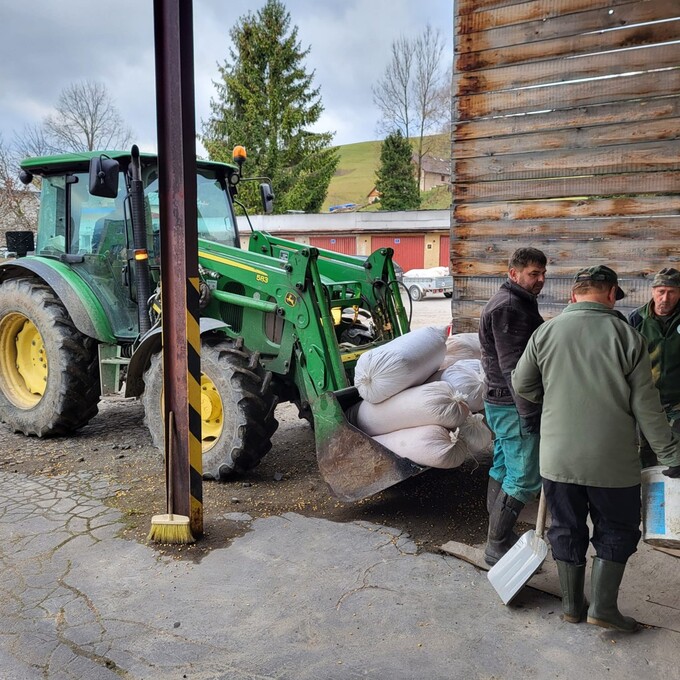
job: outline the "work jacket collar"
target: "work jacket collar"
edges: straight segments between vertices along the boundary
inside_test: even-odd
[[[537,300],[537,296],[528,291],[513,281],[508,277],[506,282],[502,285],[511,291],[515,294],[529,301],[534,302]]]
[[[571,303],[564,309],[562,313],[567,313],[580,311],[591,310],[610,314],[619,318],[626,319],[619,310],[610,308],[606,305],[598,302],[586,301],[578,302]]]

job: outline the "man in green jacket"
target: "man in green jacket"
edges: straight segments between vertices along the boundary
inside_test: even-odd
[[[628,558],[634,553],[640,538],[641,502],[641,470],[636,441],[636,423],[662,462],[670,467],[663,474],[680,477],[680,443],[668,425],[651,372],[649,355],[644,339],[613,306],[623,295],[615,272],[604,265],[580,270],[575,277],[571,296],[572,304],[560,315],[535,330],[511,378],[516,394],[543,405],[540,432],[540,466],[543,488],[552,518],[548,536],[557,565],[563,597],[564,620],[578,623],[586,612],[589,623],[626,632],[636,631],[637,621],[618,612],[618,592]],[[583,594],[589,532],[586,520],[589,513],[593,524],[592,543],[596,551],[591,574],[591,603],[589,608]]]
[[[669,422],[676,433],[680,434],[680,271],[674,268],[664,268],[655,275],[652,284],[652,298],[648,303],[632,312],[629,317],[630,322],[645,338],[650,355],[652,372],[654,382],[660,393],[662,404]],[[640,436],[640,455],[643,468],[659,464],[656,457],[644,436]]]

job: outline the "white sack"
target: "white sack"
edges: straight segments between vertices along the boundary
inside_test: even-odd
[[[484,377],[480,361],[475,359],[460,360],[443,371],[441,379],[451,385],[455,391],[462,393],[465,397],[469,407],[473,413],[483,411]]]
[[[471,454],[482,453],[489,453],[493,448],[493,434],[487,426],[481,413],[475,413],[469,415],[465,422],[460,426],[459,439],[465,442],[468,447]]]
[[[415,330],[398,337],[387,343],[362,354],[357,361],[354,382],[363,400],[372,403],[378,403],[414,385],[420,385],[439,368],[445,353],[445,342],[448,330],[445,326],[440,327],[430,326]]]
[[[481,359],[481,348],[478,333],[460,333],[449,336],[446,341],[446,353],[440,369],[442,371],[460,360],[475,359]]]
[[[473,457],[468,445],[461,436],[459,427],[455,432],[457,440],[451,453],[452,458],[459,461],[458,465],[462,464],[467,459]]]
[[[468,417],[470,410],[462,394],[456,393],[448,383],[440,381],[411,387],[377,404],[373,404],[365,401],[361,402],[356,415],[356,423],[359,428],[371,436],[389,433],[398,430],[425,425],[439,425],[455,431]]]
[[[453,468],[461,465],[465,458],[461,453],[461,448],[456,449],[457,433],[436,425],[430,425],[405,429],[374,437],[374,439],[391,450],[397,455],[410,460],[419,465],[440,468]]]

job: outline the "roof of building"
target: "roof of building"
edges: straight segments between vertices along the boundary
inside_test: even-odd
[[[254,229],[271,233],[300,234],[307,235],[332,233],[336,234],[385,233],[441,232],[448,233],[450,226],[451,212],[444,210],[394,211],[362,211],[308,214],[262,215],[254,215],[250,217]],[[246,218],[238,215],[238,230],[243,236],[250,231]]]

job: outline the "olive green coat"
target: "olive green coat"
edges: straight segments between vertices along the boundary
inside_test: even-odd
[[[513,388],[525,399],[543,404],[541,425],[540,460],[541,476],[554,481],[601,487],[629,487],[641,483],[641,469],[636,436],[636,421],[661,462],[667,465],[680,465],[680,444],[670,429],[652,378],[649,356],[644,338],[630,326],[619,312],[595,302],[579,302],[569,305],[561,315],[545,323],[534,332],[512,375]]]

